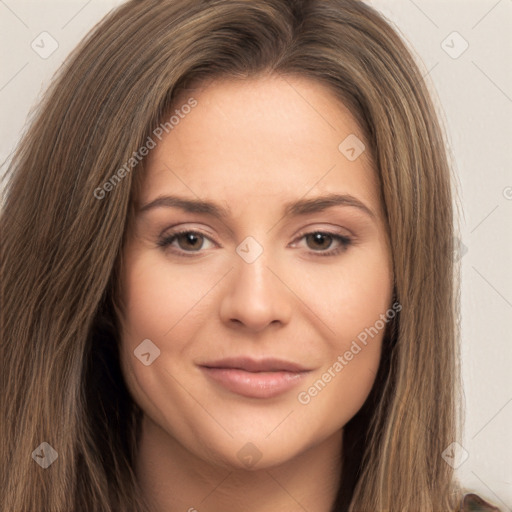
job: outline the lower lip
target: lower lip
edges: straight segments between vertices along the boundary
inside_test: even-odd
[[[296,372],[284,371],[262,372],[250,372],[239,369],[201,367],[202,370],[213,380],[221,385],[226,389],[239,395],[251,398],[271,398],[282,394],[296,386],[310,371]]]

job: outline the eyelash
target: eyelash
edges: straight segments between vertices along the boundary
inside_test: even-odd
[[[351,237],[346,236],[327,231],[316,230],[316,231],[301,233],[296,240],[300,240],[304,238],[308,235],[320,234],[324,236],[327,236],[340,243],[340,247],[325,251],[311,251],[309,252],[315,255],[324,257],[335,256],[343,252],[352,244],[353,240]],[[209,239],[209,237],[199,231],[191,230],[182,230],[170,234],[163,237],[158,241],[157,245],[164,249],[169,249],[171,245],[180,235],[191,234]],[[171,252],[181,257],[193,257],[201,252],[199,251],[178,251],[173,248]]]

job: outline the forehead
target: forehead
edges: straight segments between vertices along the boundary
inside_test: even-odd
[[[270,201],[290,201],[309,193],[343,193],[355,195],[379,211],[378,181],[367,151],[363,150],[365,143],[361,130],[348,110],[329,88],[319,83],[302,77],[267,76],[255,79],[239,80],[219,80],[181,94],[169,115],[174,115],[172,128],[159,139],[155,138],[157,145],[149,154],[142,186],[141,204],[163,193],[181,193],[189,196],[213,198],[235,209],[237,204],[245,205],[249,202],[268,206]],[[185,108],[192,98],[196,102],[193,108]]]

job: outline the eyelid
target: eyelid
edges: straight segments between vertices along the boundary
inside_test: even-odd
[[[192,228],[181,228],[166,234],[162,234],[159,238],[157,245],[164,248],[171,247],[170,243],[166,243],[172,238],[174,243],[174,240],[179,236],[183,234],[190,234],[199,235],[207,239],[215,245],[219,247],[223,247],[212,239],[211,235],[207,234],[202,231],[198,229]],[[182,255],[188,254],[189,255],[197,254],[201,254],[204,250],[194,251],[179,251],[175,250],[171,251]]]
[[[355,243],[355,238],[350,235],[346,235],[327,229],[311,229],[300,232],[291,244],[294,245],[303,239],[308,235],[319,233],[325,236],[328,236],[339,243],[339,246],[333,249],[321,250],[316,251],[311,249],[307,250],[308,255],[321,256],[335,256],[344,252]]]
[[[348,239],[355,240],[355,235],[350,231],[344,227],[344,233],[339,226],[331,226],[329,227],[325,226],[319,227],[317,222],[316,224],[306,226],[305,228],[301,229],[295,237],[294,241],[303,237],[309,234],[320,233],[333,236],[337,236]]]

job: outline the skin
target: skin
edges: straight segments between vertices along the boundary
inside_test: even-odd
[[[141,208],[161,196],[172,194],[192,200],[208,200],[230,209],[230,215],[222,219],[163,205],[138,212],[124,249],[121,365],[129,391],[145,413],[136,476],[154,511],[247,512],[312,510],[329,512],[338,489],[343,426],[358,412],[372,388],[380,358],[384,328],[336,372],[331,367],[365,328],[371,327],[391,306],[393,280],[390,250],[377,178],[366,151],[350,162],[337,147],[349,134],[363,135],[349,112],[325,86],[305,78],[266,76],[243,81],[229,80],[215,81],[193,91],[197,104],[151,151],[137,207]],[[227,390],[207,377],[196,364],[230,356],[274,357],[295,362],[312,370],[292,389],[272,398],[247,398]],[[331,193],[352,195],[374,213],[374,217],[353,206],[339,205],[315,212],[298,215],[284,215],[283,204]],[[258,258],[248,264],[235,250],[250,235],[264,250]],[[146,367],[133,352],[147,338],[161,351],[159,357]],[[331,368],[331,379],[306,405],[298,400],[298,393],[306,391]],[[200,231],[199,239],[174,238],[170,246],[160,247],[159,240],[177,228]],[[345,248],[335,239],[304,236],[320,230],[351,237],[352,243]],[[342,247],[340,253],[326,257],[321,254]],[[251,466],[243,455],[253,455]]]

